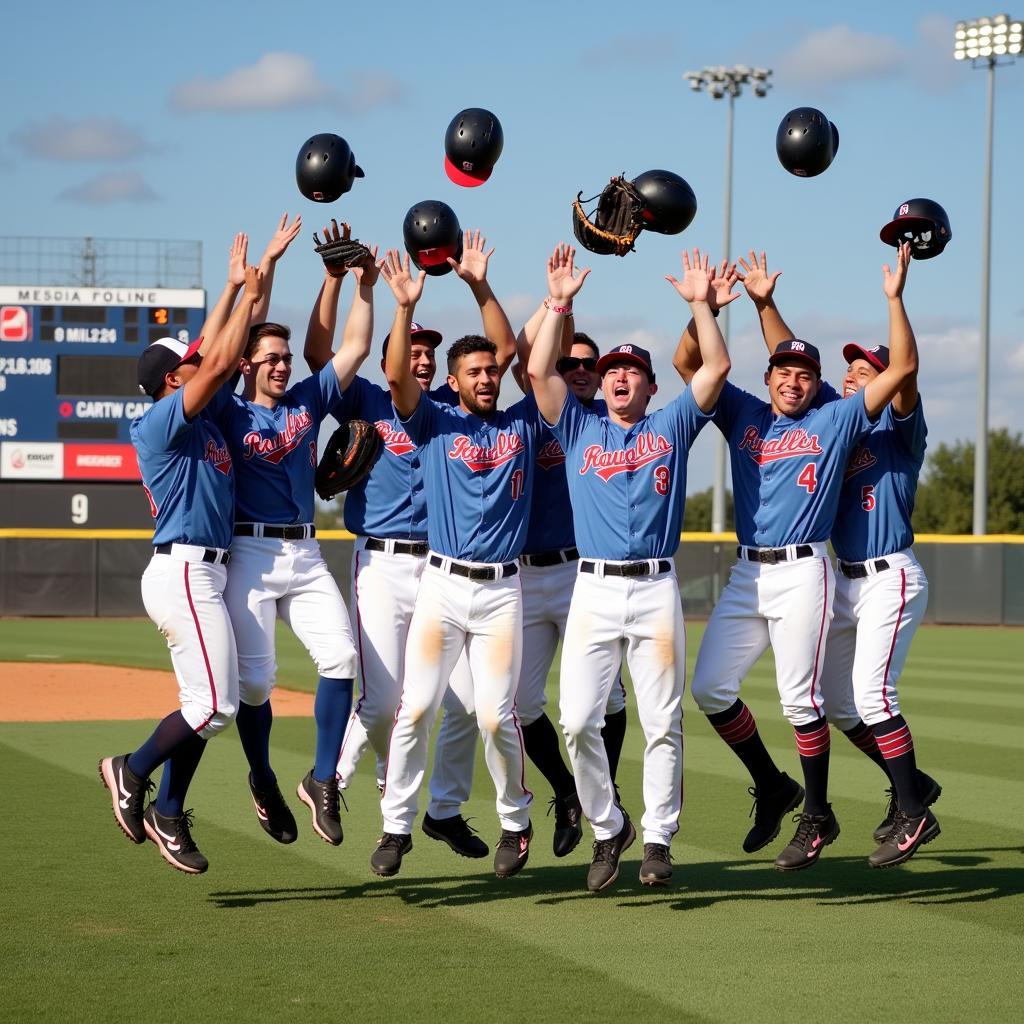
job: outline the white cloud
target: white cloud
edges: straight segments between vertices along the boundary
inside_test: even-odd
[[[905,58],[905,53],[897,41],[891,37],[860,32],[844,24],[808,32],[793,48],[779,56],[774,63],[776,77],[780,83],[822,87],[856,80],[889,78],[900,74]]]
[[[1015,373],[1024,374],[1024,345],[1020,345],[1007,356],[1007,366]]]
[[[967,77],[963,63],[953,60],[954,21],[943,15],[931,14],[923,17],[917,22],[917,40],[909,57],[909,67],[914,78],[928,93],[939,94],[946,93],[966,81]]]
[[[138,131],[115,118],[92,117],[75,120],[53,114],[49,119],[27,124],[13,133],[11,139],[28,157],[60,162],[99,161],[119,162],[152,152],[153,148]]]
[[[63,200],[88,205],[101,205],[119,202],[151,202],[159,198],[142,176],[137,172],[113,172],[97,176],[77,186],[67,188],[57,197]]]

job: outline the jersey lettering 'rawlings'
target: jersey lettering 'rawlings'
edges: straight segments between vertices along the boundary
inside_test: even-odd
[[[341,395],[337,375],[332,363],[328,363],[320,372],[293,385],[273,409],[250,402],[233,393],[230,383],[220,389],[207,408],[222,430],[232,454],[236,475],[236,521],[283,525],[314,522],[314,480],[317,461],[317,438],[320,424]]]
[[[398,539],[424,540],[427,536],[426,495],[422,477],[420,452],[396,414],[391,399],[390,391],[357,376],[332,411],[340,423],[356,417],[374,423],[383,441],[382,451],[367,477],[345,494],[344,517],[346,528],[356,535]],[[429,397],[442,404],[458,405],[458,394],[445,383],[429,393]]]
[[[537,440],[540,430],[540,417],[532,394],[486,420],[454,407],[441,405],[423,394],[415,411],[402,425],[420,449],[422,473],[429,512],[427,528],[429,547],[437,553],[460,560],[495,563],[510,561],[520,555],[525,539],[532,491]]]
[[[927,433],[921,398],[915,408],[906,418],[897,418],[891,405],[886,407],[874,429],[854,448],[846,468],[837,516],[832,532],[833,546],[839,559],[852,562],[878,558],[911,547],[914,537],[911,522],[919,474],[923,465]]]
[[[678,547],[685,503],[687,455],[690,447],[709,417],[700,410],[688,389],[662,409],[651,413],[627,430],[610,421],[606,411],[600,414],[581,405],[572,394],[566,397],[558,422],[550,428],[566,452],[566,471],[575,525],[576,544],[582,557],[622,561],[672,557]]]
[[[153,540],[154,545],[176,542],[214,548],[228,548],[231,542],[234,519],[235,482],[231,456],[221,431],[205,408],[192,421],[186,418],[183,407],[183,388],[156,402],[141,416],[131,422],[130,437],[135,448],[142,478],[156,522]]]
[[[863,392],[846,400],[837,400],[834,390],[824,383],[815,404],[799,419],[774,415],[769,403],[726,381],[713,419],[728,441],[735,498],[736,533],[741,545],[774,548],[803,543],[827,541],[837,512],[846,464],[855,445],[874,427],[865,410]]]
[[[530,554],[559,550],[575,546],[575,533],[565,466],[565,456],[561,445],[547,426],[543,425],[539,439],[535,465],[534,485],[528,531],[523,553]],[[607,412],[603,399],[597,399],[588,407],[601,416]]]

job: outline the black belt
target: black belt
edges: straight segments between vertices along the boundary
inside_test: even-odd
[[[390,544],[392,552],[398,554],[424,556],[428,553],[429,547],[427,541],[388,540],[370,537],[366,539],[364,546],[366,550],[377,551],[387,551]]]
[[[672,563],[662,558],[654,563],[656,567],[652,572],[652,561],[648,560],[617,564],[605,562],[603,568],[603,576],[635,577],[662,574],[671,571]],[[580,563],[580,571],[586,573],[597,574],[598,563],[583,559]]]
[[[311,539],[316,537],[316,527],[310,524],[279,526],[264,524],[243,523],[234,526],[234,535],[254,537],[259,536],[275,539],[294,540]]]
[[[533,567],[548,567],[553,565],[567,563],[578,559],[580,555],[576,547],[556,550],[535,554],[519,556],[522,564]]]
[[[432,566],[443,569],[451,574],[462,576],[474,581],[495,581],[518,573],[518,566],[515,561],[492,566],[477,566],[448,559],[447,567],[445,564],[446,560],[438,555],[431,555],[429,561]]]
[[[838,568],[843,575],[851,579],[861,579],[878,572],[884,571],[890,568],[889,564],[884,558],[860,563],[850,563],[838,561]]]
[[[737,546],[737,557],[764,564],[773,564],[790,560],[789,549],[785,548],[770,549],[766,548],[753,548]],[[794,560],[814,556],[814,550],[812,545],[796,545]]]
[[[211,548],[206,548],[202,550],[201,561],[206,563],[221,564],[227,565],[230,560],[230,553],[221,549]],[[173,555],[173,548],[178,545],[171,543],[163,543],[154,547],[155,553],[166,555]],[[196,547],[193,545],[186,545],[192,547]]]

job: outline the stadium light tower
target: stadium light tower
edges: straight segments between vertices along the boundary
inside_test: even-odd
[[[995,71],[998,65],[1012,62],[1022,52],[1022,24],[1004,14],[956,22],[954,37],[954,58],[959,61],[970,60],[972,67],[985,67],[988,71],[985,171],[984,175],[981,307],[980,314],[979,368],[973,500],[973,535],[982,535],[987,532],[988,394],[989,386],[991,225],[992,221],[992,171]]]
[[[731,248],[734,100],[742,94],[742,85],[751,85],[755,96],[763,99],[771,88],[770,77],[773,71],[762,68],[754,68],[744,65],[736,65],[730,68],[720,66],[706,67],[699,71],[687,71],[683,76],[694,92],[706,91],[715,101],[728,96],[727,135],[725,169],[724,231],[722,258],[728,258]],[[711,531],[721,532],[725,531],[725,485],[727,450],[725,438],[716,431],[715,477],[713,489]],[[729,338],[729,305],[721,310],[719,320],[722,333],[727,345]]]

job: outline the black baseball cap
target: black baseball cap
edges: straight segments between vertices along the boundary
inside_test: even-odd
[[[639,346],[631,344],[624,344],[613,348],[599,358],[597,365],[597,371],[602,377],[613,365],[625,363],[635,365],[643,369],[651,380],[656,379],[649,351]]]
[[[429,344],[432,348],[436,349],[442,342],[442,335],[438,332],[434,330],[426,328],[415,322],[410,323],[410,330],[411,342],[416,342]],[[386,355],[390,336],[390,332],[384,339],[382,350],[382,357]]]
[[[787,360],[796,360],[801,361],[812,367],[820,377],[821,371],[821,364],[819,351],[813,344],[797,339],[780,342],[776,347],[774,352],[769,359],[769,365],[776,365]]]
[[[138,385],[141,392],[154,398],[163,387],[166,374],[173,371],[198,353],[203,341],[201,336],[190,344],[168,336],[155,341],[148,346],[139,358],[137,372]]]
[[[843,347],[843,356],[847,363],[851,363],[856,359],[863,359],[880,372],[888,368],[890,360],[889,349],[885,346],[877,345],[870,348],[866,348],[856,343],[850,343]]]

